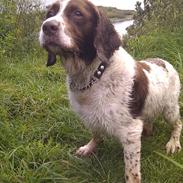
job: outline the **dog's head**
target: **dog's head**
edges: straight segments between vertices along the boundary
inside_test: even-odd
[[[90,2],[87,0],[58,0],[53,4],[49,7],[46,18],[41,27],[40,36],[39,38],[41,46],[45,48],[48,52],[48,61],[47,66],[55,64],[57,54],[65,57],[69,56],[76,55],[80,58],[87,63],[91,63],[97,55],[103,62],[107,62],[107,61],[112,55],[115,50],[118,49],[121,43],[120,39],[109,19],[105,17],[101,11]]]

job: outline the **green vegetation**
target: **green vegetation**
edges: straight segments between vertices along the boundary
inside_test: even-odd
[[[181,29],[182,29],[183,23],[183,10],[182,12],[183,5],[182,1],[178,0],[173,0],[175,1],[169,0],[144,0],[144,11],[141,7],[141,3],[137,1],[136,8],[136,12],[134,16],[134,24],[129,30],[129,34],[132,35],[144,35],[149,33],[150,32],[157,32],[160,30],[171,32],[175,32],[175,33]]]
[[[25,6],[29,1],[25,0],[7,1],[3,0],[0,4],[3,9],[0,16],[0,183],[90,183],[118,183],[124,181],[124,166],[121,147],[114,139],[106,138],[103,143],[99,146],[96,154],[88,158],[79,158],[74,155],[76,148],[85,143],[90,139],[90,134],[82,125],[79,119],[72,111],[69,106],[65,83],[65,73],[59,63],[53,67],[45,67],[46,53],[39,48],[37,37],[42,18],[42,14],[37,8],[30,12],[25,9],[31,6]],[[147,21],[145,12],[141,18],[144,22],[142,26],[140,22],[134,27],[127,43],[127,48],[135,58],[140,59],[147,57],[161,57],[170,61],[180,73],[181,81],[183,84],[183,28],[178,20],[174,21],[169,20],[169,24],[165,25],[163,21],[155,19],[155,15]],[[165,150],[165,145],[169,138],[171,130],[167,124],[161,118],[156,121],[153,136],[143,139],[142,148],[142,167],[143,183],[183,183],[183,149],[180,153],[173,155],[166,155]],[[17,2],[21,3],[23,17],[13,12]],[[183,97],[182,95],[180,100],[181,110],[183,116]],[[159,14],[164,12],[160,9]],[[155,11],[151,8],[151,12]]]
[[[11,0],[9,1],[5,0],[1,0],[0,5],[0,55],[6,56],[10,57],[15,55],[13,54],[16,53],[16,57],[18,54],[20,57],[28,53],[32,53],[36,51],[35,46],[36,43],[37,45],[37,40],[40,23],[40,21],[42,18],[42,12],[40,12],[40,4],[39,0]]]

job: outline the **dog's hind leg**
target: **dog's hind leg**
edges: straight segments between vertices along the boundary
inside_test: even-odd
[[[133,119],[132,123],[130,122],[128,126],[124,127],[121,128],[121,139],[120,139],[123,146],[124,155],[125,167],[125,175],[126,183],[140,183],[141,181],[140,161],[141,151],[141,137],[143,126],[142,121],[138,119],[134,120]]]
[[[180,119],[179,104],[172,106],[166,106],[164,112],[164,114],[165,120],[173,126],[173,128],[170,139],[166,145],[166,149],[167,153],[174,153],[181,150],[180,138],[181,134],[182,126],[182,121]]]

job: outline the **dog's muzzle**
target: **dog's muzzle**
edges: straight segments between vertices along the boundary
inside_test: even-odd
[[[48,21],[44,23],[42,28],[43,32],[46,36],[53,36],[57,34],[59,29],[59,22],[58,22],[55,20],[50,20],[52,21]]]

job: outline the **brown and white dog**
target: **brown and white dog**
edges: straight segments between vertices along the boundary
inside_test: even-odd
[[[63,64],[68,76],[67,84],[70,102],[75,112],[78,113],[84,123],[93,133],[93,139],[87,144],[79,148],[76,153],[83,156],[91,154],[95,149],[97,142],[100,141],[101,136],[105,133],[109,134],[117,138],[123,146],[124,151],[125,171],[126,182],[131,183],[141,183],[140,163],[141,137],[143,127],[149,133],[152,129],[152,119],[162,113],[168,123],[174,127],[169,141],[166,146],[167,152],[173,153],[181,149],[180,140],[182,125],[180,118],[178,99],[180,91],[180,83],[178,74],[172,66],[167,62],[158,58],[145,60],[137,62],[121,47],[121,43],[119,37],[110,21],[92,3],[87,0],[58,0],[48,9],[47,18],[42,24],[40,34],[40,45],[48,51],[48,60],[47,65],[53,65],[56,61],[56,55],[61,56]]]

